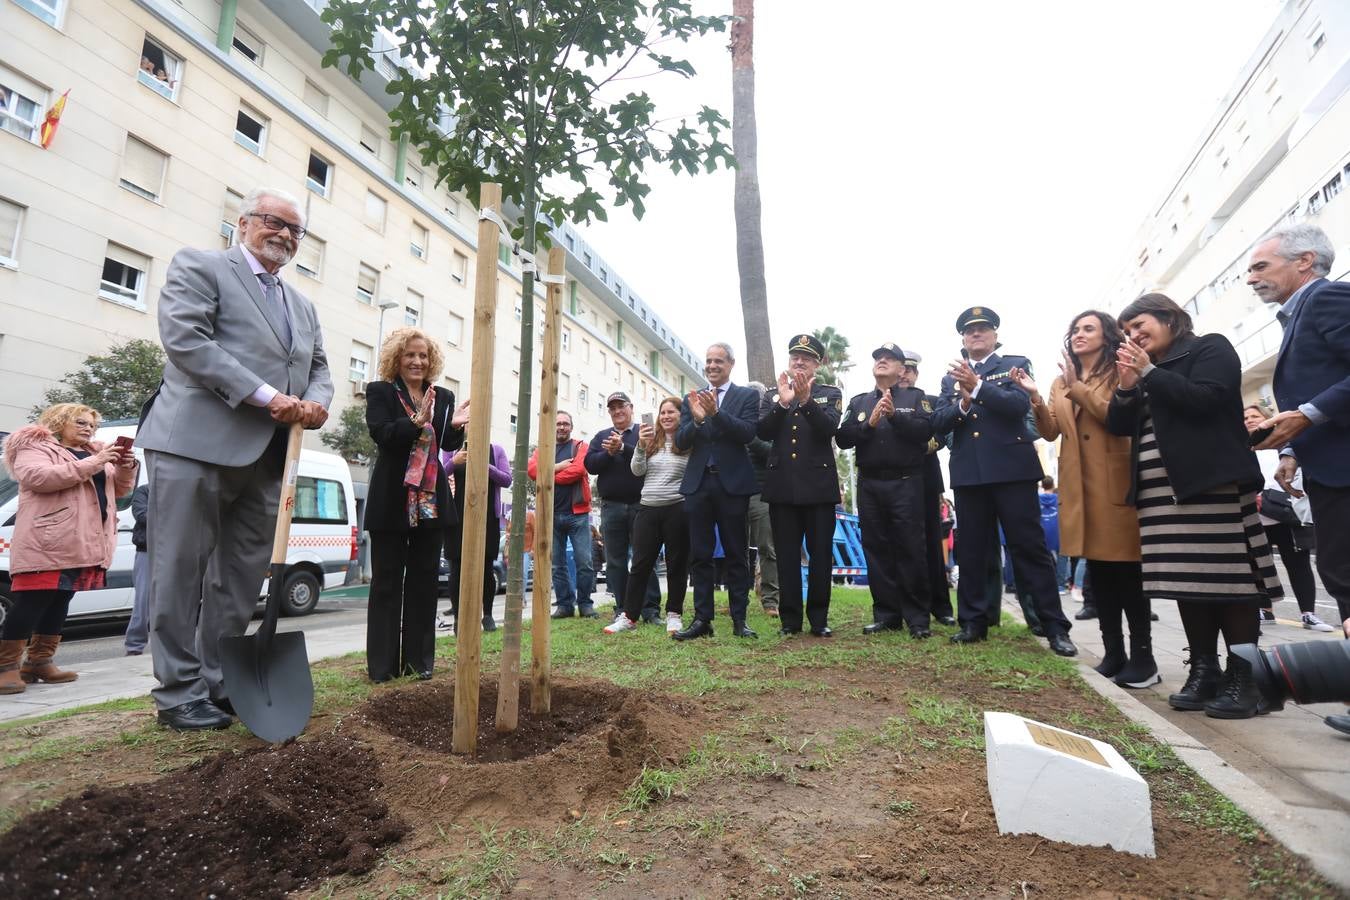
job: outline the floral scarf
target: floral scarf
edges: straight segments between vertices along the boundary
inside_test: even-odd
[[[437,475],[440,467],[438,443],[432,425],[429,421],[421,427],[421,432],[411,448],[403,481],[408,488],[407,511],[410,528],[416,528],[420,522],[439,518],[436,490]],[[410,420],[414,417],[415,411],[402,395],[396,391],[399,400]],[[429,386],[425,389],[434,391],[434,387]]]

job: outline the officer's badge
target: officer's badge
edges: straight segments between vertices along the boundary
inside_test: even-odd
[[[861,422],[865,421],[867,417],[865,412],[860,411],[857,415],[857,421]]]
[[[829,403],[829,398],[826,396],[819,397],[813,398],[816,403],[823,405]]]
[[[985,311],[980,307],[975,307],[971,309],[972,316],[983,316]]]
[[[933,411],[931,405],[927,399],[923,399],[921,402],[921,406],[925,413],[930,413]]]
[[[780,396],[779,394],[773,394],[771,402],[776,404],[779,402]]]
[[[842,395],[834,400],[834,405],[837,411],[842,412],[843,408],[842,399]]]

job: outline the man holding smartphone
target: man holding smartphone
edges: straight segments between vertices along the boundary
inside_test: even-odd
[[[624,610],[628,585],[628,572],[633,525],[638,511],[643,479],[632,474],[631,464],[639,430],[633,421],[633,405],[627,394],[620,391],[608,395],[607,404],[613,427],[601,430],[591,439],[585,461],[587,472],[597,475],[596,487],[601,501],[601,536],[604,547],[607,586],[615,601],[616,616]],[[646,596],[641,615],[642,621],[651,623],[660,621],[661,590],[654,573],[646,587]],[[650,414],[643,417],[649,424]]]

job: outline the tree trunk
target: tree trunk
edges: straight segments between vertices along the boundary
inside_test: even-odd
[[[754,0],[733,0],[733,14],[739,19],[732,24],[731,35],[733,107],[732,124],[732,143],[737,162],[734,199],[739,283],[746,341],[747,366],[750,379],[772,386],[776,378],[768,308],[763,245],[761,229],[761,204],[757,170],[757,142],[754,100],[753,39]]]

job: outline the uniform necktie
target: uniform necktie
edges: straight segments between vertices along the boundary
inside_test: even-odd
[[[288,350],[292,341],[292,331],[288,313],[282,295],[279,280],[275,275],[264,272],[257,275],[263,286],[264,301],[276,311],[281,327],[283,340]]]

